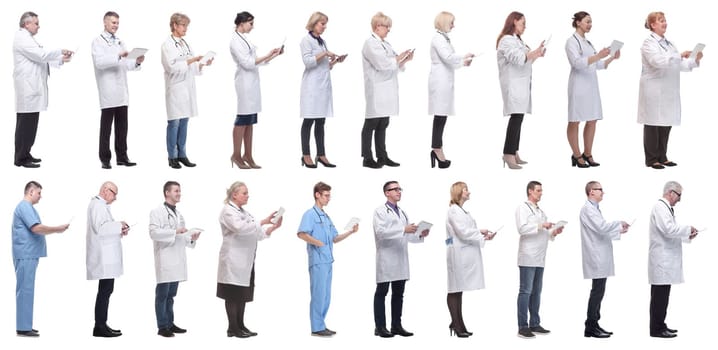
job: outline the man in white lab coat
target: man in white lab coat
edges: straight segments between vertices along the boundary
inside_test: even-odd
[[[138,70],[144,59],[144,55],[134,58],[129,58],[124,43],[116,35],[119,25],[119,16],[116,12],[110,11],[104,14],[104,31],[92,41],[92,54],[100,101],[101,112],[99,150],[99,156],[103,169],[110,169],[111,152],[109,143],[112,125],[114,119],[115,131],[115,149],[117,161],[117,165],[132,166],[137,164],[130,161],[127,152],[128,110],[129,97],[126,71]]]
[[[173,181],[167,181],[163,188],[165,200],[163,204],[151,211],[149,222],[149,234],[153,241],[155,266],[157,282],[155,293],[155,307],[158,329],[158,335],[165,337],[174,337],[175,333],[186,333],[186,329],[182,329],[174,324],[174,313],[173,309],[174,299],[177,293],[179,282],[187,280],[186,247],[194,248],[201,232],[197,230],[189,231],[185,226],[184,218],[176,207],[181,197],[180,183]]]
[[[629,225],[623,221],[606,221],[603,217],[598,204],[603,200],[604,191],[600,183],[596,181],[591,181],[586,184],[585,189],[587,200],[580,212],[579,221],[580,221],[583,275],[585,279],[592,279],[592,287],[588,302],[587,317],[585,324],[584,337],[609,338],[613,333],[605,330],[599,324],[601,303],[605,292],[607,277],[615,275],[612,240],[619,240],[622,234],[627,232]]]
[[[16,32],[13,44],[14,70],[13,74],[16,100],[16,118],[15,141],[14,164],[19,167],[38,168],[41,159],[33,157],[30,152],[35,140],[39,118],[39,112],[47,110],[48,100],[48,93],[47,80],[49,76],[49,64],[58,67],[65,62],[69,62],[73,53],[72,51],[61,49],[52,50],[44,48],[34,38],[40,27],[37,13],[31,12],[24,12],[21,17],[19,23],[20,29]]]
[[[408,253],[408,243],[422,243],[424,238],[430,233],[428,229],[418,232],[418,226],[410,222],[405,212],[397,206],[401,199],[402,189],[397,181],[389,181],[383,185],[383,191],[387,201],[375,210],[373,217],[373,227],[375,236],[376,252],[376,281],[377,285],[374,297],[374,307],[375,335],[386,338],[396,335],[407,337],[414,335],[403,328],[401,320],[405,283],[410,277]],[[385,301],[390,285],[392,289],[391,308],[391,331],[386,329]]]
[[[117,337],[122,335],[121,331],[110,328],[106,323],[110,297],[114,288],[114,278],[121,276],[123,272],[122,249],[121,238],[127,235],[130,227],[126,222],[114,220],[110,211],[110,205],[117,199],[118,189],[114,183],[108,181],[103,184],[98,195],[92,198],[88,208],[86,247],[87,280],[99,280],[98,289],[95,305],[95,325],[93,331],[93,336],[100,337]]]
[[[650,313],[650,337],[672,338],[677,336],[677,330],[668,328],[665,322],[671,287],[672,284],[679,284],[684,282],[682,263],[682,243],[690,243],[699,232],[694,226],[680,225],[676,222],[673,207],[680,201],[683,190],[681,185],[674,181],[669,181],[664,185],[663,196],[654,206],[651,213],[649,228],[649,240],[648,275],[651,286]]]
[[[551,332],[541,326],[539,312],[543,275],[548,241],[562,232],[563,227],[548,221],[546,214],[537,206],[542,196],[542,184],[537,181],[530,181],[527,185],[527,201],[518,206],[515,213],[516,224],[519,235],[518,264],[520,272],[520,285],[517,300],[518,336],[524,338],[534,338],[535,334],[547,334]]]

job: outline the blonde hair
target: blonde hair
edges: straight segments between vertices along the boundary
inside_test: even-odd
[[[436,17],[434,21],[434,28],[447,34],[451,29],[451,23],[454,21],[455,17],[451,12],[441,11]]]
[[[188,25],[190,22],[190,20],[188,16],[184,14],[180,13],[175,13],[171,16],[169,25],[171,31],[174,31],[174,26],[175,24],[179,25],[180,24],[185,20]]]
[[[392,21],[390,17],[386,15],[381,12],[378,12],[372,17],[371,22],[371,27],[373,31],[379,26],[382,25],[389,27],[393,26],[392,25]]]
[[[226,194],[226,198],[224,201],[225,204],[228,204],[231,200],[234,193],[242,187],[246,187],[246,184],[240,181],[236,181],[227,189]]]
[[[313,31],[314,26],[319,22],[323,20],[328,21],[328,16],[325,14],[321,12],[317,11],[312,14],[309,19],[305,28],[309,31]]]
[[[661,18],[665,19],[665,15],[664,13],[660,11],[655,11],[657,12],[653,12],[649,13],[644,24],[645,28],[651,31],[653,31],[650,25],[656,22]]]
[[[455,183],[451,186],[450,193],[450,205],[455,204],[461,206],[463,190],[468,188],[467,184],[463,182],[460,181]]]

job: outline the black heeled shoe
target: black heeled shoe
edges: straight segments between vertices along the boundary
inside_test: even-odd
[[[186,167],[195,167],[196,165],[196,164],[191,162],[187,157],[179,157],[181,158],[176,158],[177,161]]]
[[[178,159],[176,158],[170,158],[169,160],[168,158],[169,165],[170,167],[175,169],[179,169],[182,167],[178,161]],[[109,166],[109,163],[108,164]]]
[[[436,162],[438,162],[438,166],[440,169],[444,169],[449,167],[452,161],[448,160],[441,161],[433,149],[430,153],[431,163],[431,167],[434,168],[436,164]]]
[[[301,158],[302,166],[303,166],[307,168],[317,168],[317,164],[309,164],[305,162],[304,157]]]
[[[584,168],[588,168],[591,166],[590,165],[586,163],[583,155],[577,158],[572,155],[571,154],[571,159],[572,167]],[[583,163],[579,162],[579,158],[580,159],[584,160],[584,162]]]
[[[318,156],[315,158],[315,162],[317,163],[321,163],[324,167],[333,168],[337,167],[336,166],[336,165],[331,163],[327,161],[326,162],[323,160]]]
[[[450,336],[456,335],[457,337],[462,338],[467,338],[473,334],[464,330],[465,331],[462,331],[458,330],[452,326],[449,327],[450,331]]]
[[[592,156],[587,156],[584,154],[582,154],[581,157],[589,166],[593,167],[600,166],[600,163],[594,161]]]

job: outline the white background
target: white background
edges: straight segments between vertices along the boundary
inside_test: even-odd
[[[491,5],[459,1],[255,1],[217,4],[183,1],[160,4],[136,1],[65,2],[45,1],[8,2],[0,15],[1,75],[0,163],[3,175],[0,226],[7,228],[7,238],[0,240],[0,311],[0,340],[7,348],[87,345],[121,349],[131,346],[197,348],[210,340],[221,346],[282,346],[328,348],[449,346],[463,348],[491,345],[514,347],[530,345],[516,337],[517,237],[512,213],[524,199],[528,180],[543,181],[545,198],[540,204],[553,221],[568,220],[566,231],[549,247],[541,312],[543,323],[553,334],[530,342],[532,347],[545,348],[576,344],[588,348],[606,346],[690,347],[706,344],[712,337],[716,285],[711,247],[715,245],[709,165],[716,150],[710,141],[715,124],[709,88],[715,75],[707,2],[695,1],[553,1],[509,1]],[[669,156],[681,165],[661,171],[643,167],[642,126],[635,122],[641,43],[649,32],[642,27],[647,13],[665,10],[669,24],[667,37],[682,50],[691,50],[698,41],[708,44],[702,66],[682,78],[683,124],[671,134]],[[226,188],[236,179],[247,182],[251,194],[247,210],[261,218],[282,205],[287,209],[283,227],[257,249],[255,301],[247,306],[246,324],[261,335],[247,340],[227,339],[223,301],[214,297],[217,257],[221,239],[217,220]],[[410,247],[412,275],[405,293],[404,326],[417,334],[412,339],[380,339],[373,336],[374,246],[370,215],[384,201],[381,185],[395,178],[405,190],[401,206],[413,221],[426,220],[436,225],[424,244]],[[563,45],[572,32],[571,15],[580,10],[591,12],[595,27],[588,37],[598,49],[616,39],[625,43],[621,58],[599,73],[605,118],[599,125],[593,155],[603,166],[589,169],[570,169],[565,135],[567,66]],[[102,16],[109,9],[121,14],[118,36],[130,47],[150,48],[141,71],[130,73],[129,154],[138,167],[101,170],[97,154],[99,107],[90,51],[91,40],[102,32]],[[394,19],[388,39],[397,50],[416,48],[415,59],[400,76],[401,113],[390,120],[387,145],[391,158],[402,163],[400,168],[376,170],[361,168],[360,135],[364,109],[360,48],[370,33],[370,18],[379,9]],[[15,120],[11,46],[20,15],[29,9],[39,14],[41,28],[36,39],[45,46],[78,50],[75,59],[50,76],[50,107],[41,115],[34,155],[44,159],[39,170],[11,166]],[[649,213],[667,180],[679,180],[684,186],[684,201],[676,209],[678,222],[710,229],[683,250],[687,284],[674,286],[667,322],[680,331],[678,339],[667,341],[648,337],[647,228]],[[195,250],[188,253],[189,281],[181,283],[175,306],[176,323],[190,332],[169,340],[156,336],[152,245],[146,229],[149,210],[162,203],[162,186],[166,180],[180,181],[184,193],[179,207],[190,226],[207,229]],[[309,15],[317,9],[330,16],[324,38],[334,53],[349,53],[347,61],[332,70],[335,116],[326,123],[328,157],[338,168],[300,168],[298,97],[303,66],[297,48]],[[505,227],[484,250],[487,289],[464,294],[464,318],[474,336],[467,340],[449,339],[447,325],[444,226],[452,182],[467,181],[473,197],[466,205],[483,228]],[[219,55],[197,80],[200,116],[190,122],[187,148],[197,168],[176,170],[167,167],[164,137],[166,124],[160,46],[169,34],[169,16],[179,10],[192,18],[186,39],[198,55],[212,49]],[[495,59],[495,41],[508,12],[519,9],[528,18],[524,40],[533,47],[552,34],[546,57],[534,63],[533,86],[534,114],[525,117],[521,155],[530,162],[521,172],[500,168],[505,127]],[[115,180],[121,192],[112,207],[115,218],[136,224],[124,241],[125,275],[116,280],[108,324],[123,330],[124,336],[110,340],[91,338],[96,281],[85,281],[85,206],[105,180]],[[326,323],[340,334],[330,340],[311,337],[308,316],[309,294],[305,244],[295,236],[302,213],[312,205],[312,186],[319,180],[334,186],[328,212],[339,229],[353,216],[361,217],[360,232],[335,247],[333,299]],[[614,246],[617,276],[609,279],[600,323],[617,334],[607,341],[582,339],[589,282],[582,279],[578,214],[585,199],[583,188],[588,180],[600,180],[607,194],[601,208],[607,219],[637,220],[627,235]],[[261,70],[264,109],[255,130],[255,158],[264,169],[247,171],[227,168],[236,103],[233,81],[235,68],[228,50],[235,14],[246,9],[255,15],[255,29],[250,37],[262,55],[286,39],[286,53]],[[36,206],[44,223],[54,225],[73,220],[67,233],[48,237],[48,257],[41,260],[37,276],[34,325],[43,335],[36,340],[15,338],[14,289],[10,232],[12,213],[29,179],[44,185],[43,200]],[[443,9],[456,14],[455,29],[450,35],[457,52],[485,53],[456,74],[456,115],[448,120],[444,150],[453,163],[448,170],[429,169],[431,117],[426,114],[429,49],[435,15]]]

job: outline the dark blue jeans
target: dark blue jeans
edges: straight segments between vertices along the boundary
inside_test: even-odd
[[[156,287],[155,308],[158,329],[171,328],[174,323],[174,314],[173,310],[174,298],[177,294],[179,282],[169,282],[165,283],[158,283]]]
[[[540,305],[540,300],[544,268],[542,267],[531,267],[519,266],[520,272],[520,286],[517,301],[517,311],[518,325],[519,329],[529,327],[535,327],[540,325],[539,309]],[[530,320],[527,318],[530,313]]]

